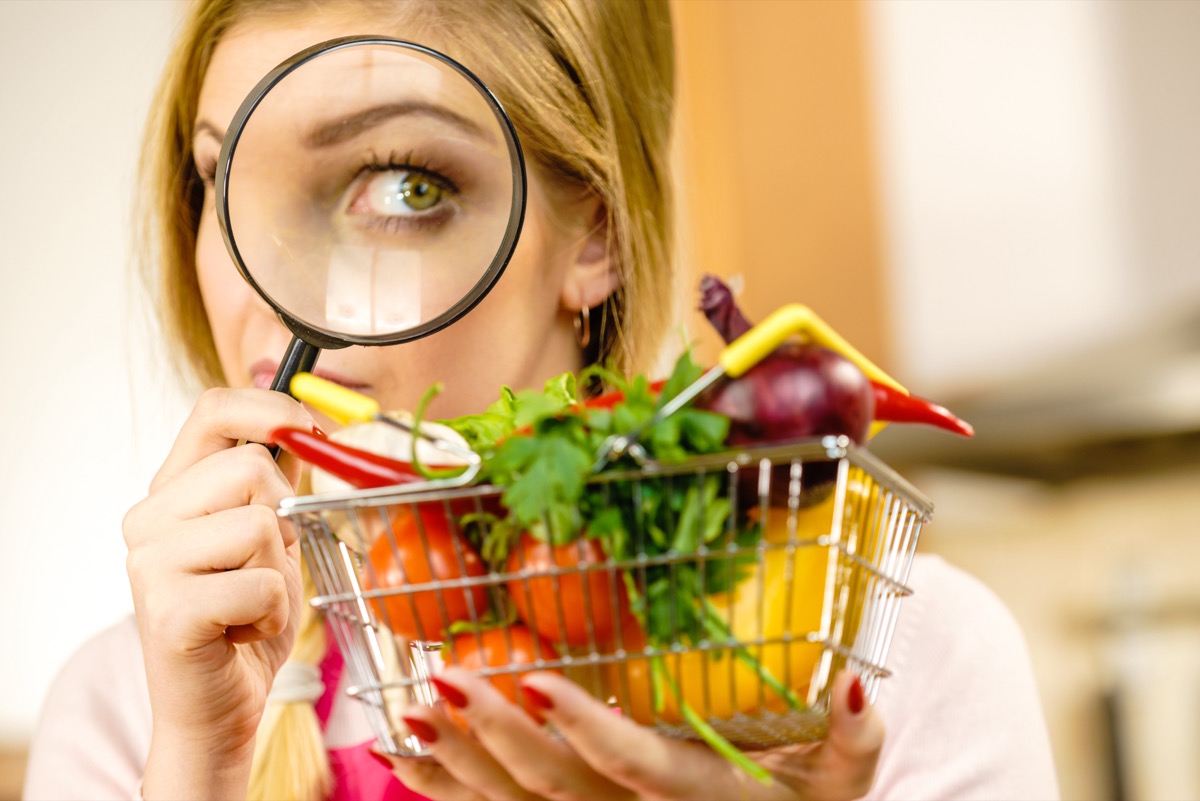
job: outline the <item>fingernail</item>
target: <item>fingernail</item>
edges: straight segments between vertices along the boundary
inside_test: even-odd
[[[438,732],[434,726],[426,721],[414,717],[401,716],[401,718],[410,731],[418,738],[426,743],[431,744],[437,742],[438,738]]]
[[[865,699],[863,687],[859,676],[854,676],[850,685],[847,698],[847,703],[849,711],[855,715],[861,713],[865,705]]]
[[[312,433],[318,436],[322,437],[327,438],[327,434],[317,425],[314,423],[312,427]]]
[[[390,771],[394,769],[393,763],[388,756],[373,749],[368,750],[368,752],[371,757]]]
[[[465,694],[459,689],[436,677],[431,677],[430,681],[438,691],[440,695],[449,705],[458,709],[465,709],[468,704],[468,700]]]
[[[524,695],[527,703],[534,711],[541,712],[548,712],[554,710],[554,705],[552,699],[539,690],[527,685],[521,684],[520,689]]]

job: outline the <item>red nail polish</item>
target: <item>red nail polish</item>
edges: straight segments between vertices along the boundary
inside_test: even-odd
[[[312,433],[318,436],[322,437],[327,438],[327,434],[318,426],[314,423],[312,427]]]
[[[393,771],[393,765],[391,759],[386,755],[372,749],[368,751],[369,755],[378,762],[390,771]]]
[[[548,712],[554,710],[554,705],[552,699],[540,691],[530,686],[521,684],[520,689],[525,697],[527,703],[534,712]]]
[[[438,691],[440,695],[449,705],[458,709],[462,709],[466,708],[468,704],[468,700],[465,694],[459,689],[436,677],[431,677],[430,681]]]
[[[850,712],[856,715],[862,712],[865,705],[865,699],[863,687],[859,676],[854,676],[848,692],[847,703]]]
[[[432,744],[438,741],[438,732],[434,726],[423,720],[411,717],[401,716],[402,720],[412,733],[421,740],[428,744]]]

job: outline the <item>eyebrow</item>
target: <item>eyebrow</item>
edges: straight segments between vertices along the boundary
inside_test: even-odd
[[[444,107],[419,101],[413,101],[379,105],[336,120],[319,124],[308,133],[304,140],[305,147],[315,149],[324,148],[352,139],[367,130],[397,116],[414,115],[424,115],[447,121],[475,137],[490,142],[493,138],[480,125],[472,120]],[[219,145],[223,144],[225,134],[208,120],[201,120],[194,126],[192,141],[207,133]]]
[[[449,123],[475,138],[491,142],[493,137],[476,122],[445,107],[420,101],[405,101],[374,106],[344,117],[315,125],[302,140],[305,146],[314,149],[324,148],[344,142],[395,117],[415,115],[432,117]]]
[[[223,144],[224,133],[217,129],[215,125],[205,120],[200,120],[195,126],[193,132],[193,141],[202,134],[207,133],[219,144]]]

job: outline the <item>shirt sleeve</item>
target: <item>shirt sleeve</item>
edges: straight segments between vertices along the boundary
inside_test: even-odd
[[[126,801],[140,797],[140,787],[151,735],[151,714],[138,633],[132,616],[87,641],[62,669],[50,687],[31,745],[24,788],[26,801],[70,801],[74,799]]]
[[[1059,793],[1047,730],[1024,637],[1011,613],[993,593],[979,581],[935,556],[921,555],[914,562],[910,583],[915,593],[902,604],[888,666],[895,673],[881,682],[877,705],[888,730],[877,776],[868,798],[972,801],[1058,799]]]

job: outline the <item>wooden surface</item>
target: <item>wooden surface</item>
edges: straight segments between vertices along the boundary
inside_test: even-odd
[[[804,302],[885,370],[889,361],[881,227],[872,139],[863,6],[858,0],[775,2],[771,0],[675,0],[672,8],[677,31],[679,106],[679,142],[688,224],[684,239],[693,290],[701,273],[745,276],[745,288],[739,300],[748,316],[756,321],[786,302]],[[698,315],[690,323],[691,334],[704,333],[701,353],[711,358],[717,344]]]
[[[14,746],[0,747],[0,801],[20,801],[27,754],[25,749]]]

